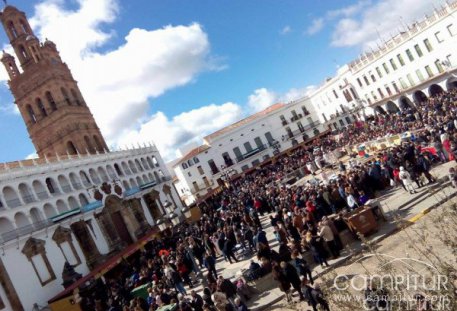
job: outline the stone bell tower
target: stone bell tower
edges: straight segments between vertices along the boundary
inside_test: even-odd
[[[10,78],[8,82],[16,104],[25,122],[30,136],[37,152],[40,157],[68,154],[106,152],[108,148],[102,135],[68,67],[61,59],[55,44],[47,39],[43,44],[35,36],[24,13],[12,6],[7,5],[0,14],[0,20],[14,50],[14,53],[20,64],[21,70],[17,66],[14,56],[4,52],[1,61],[4,65]]]

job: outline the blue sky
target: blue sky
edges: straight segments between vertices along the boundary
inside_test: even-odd
[[[432,8],[430,2],[423,0],[346,0],[332,1],[264,0],[248,1],[172,0],[160,1],[144,0],[126,1],[104,0],[56,0],[40,1],[10,0],[9,3],[26,12],[40,38],[48,37],[55,41],[64,59],[70,66],[102,130],[111,145],[120,146],[141,141],[154,140],[168,160],[174,156],[176,148],[189,141],[199,142],[204,135],[276,101],[285,100],[305,94],[307,86],[320,84],[326,77],[334,75],[338,65],[342,65],[354,59],[366,46],[367,40],[373,40],[374,26],[386,36],[400,27],[399,18],[393,15],[388,19],[373,20],[370,16],[378,16],[389,9],[386,5],[398,6],[397,15],[409,20]],[[3,134],[0,139],[0,161],[10,161],[24,158],[35,151],[20,116],[14,113],[11,96],[4,82],[0,88],[0,129]],[[415,3],[420,9],[408,10],[408,3]],[[3,45],[7,45],[6,36],[1,31],[0,38]],[[122,85],[110,93],[105,86]]]

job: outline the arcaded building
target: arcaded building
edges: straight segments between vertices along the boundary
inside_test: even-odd
[[[46,305],[48,300],[64,289],[62,275],[65,262],[72,264],[78,273],[85,274],[129,245],[151,234],[151,229],[160,219],[173,213],[179,215],[183,206],[173,185],[168,171],[156,147],[152,144],[126,150],[110,151],[69,68],[62,60],[55,44],[48,40],[41,42],[35,36],[24,13],[11,6],[6,6],[0,15],[0,19],[14,51],[15,56],[4,53],[1,59],[9,76],[8,84],[40,158],[0,164],[0,310],[24,311],[31,310],[34,304]]]

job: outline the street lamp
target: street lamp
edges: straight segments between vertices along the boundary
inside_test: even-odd
[[[166,221],[162,218],[158,220],[156,224],[159,228],[160,231],[164,231],[167,227],[167,225]]]

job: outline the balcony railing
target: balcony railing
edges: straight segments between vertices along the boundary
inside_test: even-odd
[[[15,199],[6,200],[6,203],[8,207],[13,208],[21,206],[21,202],[19,198]]]
[[[22,196],[24,203],[27,203],[25,204],[35,202],[36,200],[33,195],[29,194],[25,195]]]
[[[293,118],[289,119],[292,121],[290,122],[294,122],[297,121],[302,118],[303,118],[303,115],[302,114],[298,114],[294,116],[291,117]]]
[[[310,129],[315,127],[315,126],[319,125],[319,121],[315,121],[305,126],[301,129],[299,129],[289,132],[283,137],[283,141],[292,139],[297,136],[301,134],[305,134],[307,130],[311,130]]]
[[[45,228],[55,223],[52,220],[48,219],[40,221],[39,221],[7,232],[0,234],[0,239],[2,243],[3,243],[16,239],[20,237]]]
[[[264,144],[257,147],[257,148],[250,151],[246,153],[241,156],[236,158],[236,159],[238,163],[261,152],[267,149],[268,147],[268,145]]]
[[[39,199],[42,200],[49,198],[49,196],[47,192],[45,191],[41,191],[43,192],[37,192],[36,194]]]

